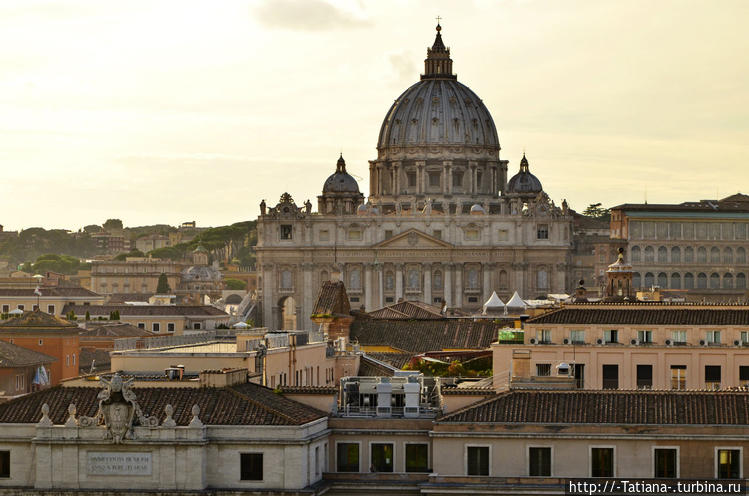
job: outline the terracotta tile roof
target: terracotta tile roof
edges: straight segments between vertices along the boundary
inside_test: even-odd
[[[385,363],[389,364],[398,369],[402,369],[411,359],[415,355],[412,353],[403,353],[381,352],[370,352],[366,352],[366,356],[370,357]]]
[[[153,293],[114,293],[109,296],[107,300],[107,304],[123,304],[126,302],[148,302]]]
[[[630,212],[642,211],[647,212],[651,211],[664,212],[724,212],[728,211],[733,212],[749,212],[749,196],[739,193],[719,200],[704,200],[689,202],[684,202],[680,204],[623,204],[611,208],[611,210],[624,210]]]
[[[208,305],[66,305],[63,309],[63,313],[67,314],[68,312],[73,311],[79,317],[83,316],[88,311],[91,316],[109,316],[112,311],[119,311],[121,316],[176,316],[199,317],[228,317],[228,314],[215,307]]]
[[[350,336],[352,341],[357,340],[362,346],[388,346],[408,352],[419,353],[449,349],[487,349],[492,342],[497,340],[498,330],[504,326],[485,320],[475,320],[468,318],[448,318],[429,320],[372,319],[362,318],[354,320],[350,329]]]
[[[336,394],[338,392],[338,388],[335,386],[282,386],[281,389],[282,394],[305,394],[328,395]]]
[[[154,334],[146,330],[127,323],[105,323],[97,324],[87,323],[88,328],[80,332],[80,337],[132,337],[153,336]]]
[[[476,395],[483,396],[494,395],[496,390],[492,387],[467,387],[463,388],[453,387],[442,387],[440,391],[444,395],[453,395],[457,396],[461,395],[476,396]]]
[[[88,374],[91,369],[92,361],[94,361],[94,372],[99,373],[109,371],[111,367],[111,358],[108,350],[92,348],[81,347],[79,354],[79,371],[83,374]]]
[[[12,317],[6,320],[0,321],[0,329],[6,330],[47,329],[66,329],[64,330],[78,329],[77,325],[63,318],[48,314],[39,310],[27,311],[17,317]]]
[[[28,349],[0,340],[0,368],[6,368],[25,367],[51,363],[57,361],[57,358],[52,357],[42,353]]]
[[[41,298],[50,297],[79,297],[95,299],[103,299],[103,296],[82,287],[42,287],[40,290],[41,294]],[[0,288],[0,297],[21,297],[36,298],[35,288]]]
[[[438,422],[451,423],[530,423],[559,424],[653,424],[658,425],[675,424],[712,424],[745,425],[749,423],[749,391],[723,391],[719,392],[695,391],[511,391],[499,394],[440,418]]]
[[[390,377],[394,376],[397,369],[390,364],[378,361],[365,354],[360,357],[358,376],[374,377]]]
[[[192,417],[191,408],[196,403],[200,408],[199,418],[207,425],[301,425],[326,416],[325,413],[287,398],[261,386],[248,383],[236,386],[223,388],[197,387],[133,388],[144,414],[157,416],[161,422],[165,419],[164,408],[168,403],[174,407],[174,419],[179,427],[188,425]],[[23,396],[0,405],[0,423],[37,423],[41,417],[41,405],[47,403],[50,408],[50,417],[55,424],[63,424],[68,417],[67,408],[70,403],[75,403],[79,415],[94,416],[98,407],[96,396],[102,390],[98,387],[68,387],[58,386]]]
[[[686,308],[682,306],[656,305],[650,306],[626,305],[620,307],[610,306],[603,306],[599,308],[577,308],[569,306],[546,313],[528,320],[526,324],[584,324],[641,325],[749,325],[749,307],[719,308]]]
[[[373,311],[368,313],[371,318],[388,319],[395,319],[399,318],[406,319],[439,319],[445,317],[441,312],[441,307],[417,301],[403,301]],[[456,311],[455,315],[469,315],[460,311]]]
[[[349,301],[343,281],[324,281],[312,311],[312,315],[349,315],[351,310]]]

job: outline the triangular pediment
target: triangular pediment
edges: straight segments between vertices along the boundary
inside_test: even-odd
[[[410,229],[391,238],[374,245],[375,248],[400,248],[415,249],[444,248],[452,248],[451,244],[440,239],[436,238],[416,229]]]

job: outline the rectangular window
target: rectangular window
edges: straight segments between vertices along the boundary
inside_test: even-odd
[[[428,444],[405,444],[406,467],[406,472],[429,472],[428,453]]]
[[[749,386],[749,366],[739,366],[739,375],[740,385],[743,386]]]
[[[17,306],[18,309],[23,311],[25,308],[25,306],[21,304]]]
[[[319,453],[320,449],[318,445],[315,449],[314,463],[315,465],[315,474],[316,476],[320,474],[320,462]]]
[[[441,183],[440,178],[441,180],[441,176],[439,172],[429,172],[428,175],[429,186],[432,187],[439,187]]]
[[[145,323],[141,322],[140,321],[137,325],[137,327],[141,329],[145,329],[146,325]]]
[[[529,447],[529,476],[540,476],[547,477],[551,476],[551,447]]]
[[[389,443],[371,443],[371,462],[374,472],[393,472],[393,444]]]
[[[749,331],[741,331],[740,334],[740,341],[742,346],[746,346],[749,345]]]
[[[737,479],[741,477],[741,450],[737,449],[717,449],[716,457],[717,467],[717,478],[722,479]]]
[[[280,235],[282,240],[291,240],[293,235],[292,225],[281,225],[280,228]]]
[[[0,451],[0,478],[10,478],[10,451],[4,450],[6,451]]]
[[[591,466],[591,477],[614,477],[614,448],[608,447],[592,447],[590,452]]]
[[[347,236],[348,240],[355,241],[360,241],[362,238],[362,231],[358,229],[350,229],[347,234]]]
[[[604,342],[607,343],[618,343],[618,330],[608,330],[604,331]]]
[[[416,173],[414,172],[407,172],[407,181],[408,187],[412,187],[410,188],[416,187]]]
[[[337,457],[336,459],[338,472],[360,472],[359,443],[337,443]]]
[[[258,481],[263,481],[263,453],[240,453],[241,471],[241,480]]]
[[[505,241],[509,241],[509,231],[506,229],[500,229],[498,232],[498,239],[500,242]]]
[[[322,241],[328,241],[329,239],[329,231],[327,230],[323,230],[319,231],[319,240]]]
[[[465,239],[471,241],[476,241],[480,239],[480,231],[477,229],[466,229],[465,232]]]
[[[674,448],[655,448],[653,457],[654,461],[654,478],[674,478],[678,477],[678,450]]]
[[[686,390],[686,375],[687,369],[686,365],[671,365],[671,389],[676,390]]]
[[[549,238],[549,234],[548,225],[544,224],[539,224],[537,227],[537,239],[544,240]]]
[[[154,322],[153,324],[152,322],[152,331],[155,332],[160,332],[160,323],[158,323]]]
[[[705,384],[708,389],[719,389],[721,384],[721,366],[717,365],[705,365]]]
[[[47,313],[51,315],[54,315],[55,313],[55,305],[48,305],[47,309]]]
[[[538,363],[540,364],[536,364],[536,375],[539,376],[550,376],[551,374],[551,364],[542,364]]]
[[[2,313],[9,313],[10,309],[9,308],[9,304],[8,306],[7,304],[2,306]]]
[[[685,345],[687,339],[686,334],[687,334],[685,330],[679,330],[677,331],[672,331],[671,334],[671,339],[673,344],[676,345]]]
[[[721,341],[720,336],[721,332],[719,331],[707,331],[706,336],[706,340],[709,346],[710,345],[719,345]]]
[[[467,459],[467,475],[489,476],[489,446],[483,446],[479,447],[475,446],[469,446],[466,453]]]
[[[167,331],[170,332],[175,332],[175,323],[169,322],[171,323],[167,323]]]
[[[539,343],[542,344],[550,344],[551,342],[551,330],[547,329],[543,329],[538,332],[537,337]]]
[[[385,230],[384,235],[385,239],[391,239],[393,236],[393,231],[391,230]]]
[[[193,323],[193,329],[196,330],[200,330],[201,328],[201,324],[202,323],[197,322]]]
[[[640,365],[638,364],[636,368],[637,378],[637,389],[652,389],[652,383],[653,369],[652,365]]]
[[[462,187],[463,177],[464,174],[463,171],[453,171],[452,179],[453,187]]]
[[[578,331],[571,331],[570,334],[570,339],[573,344],[584,344],[585,342],[585,331],[580,330]]]
[[[434,230],[432,234],[433,237],[437,239],[442,239],[442,230]]]
[[[576,388],[580,389],[584,389],[584,370],[585,364],[574,364],[573,373],[575,378]]]
[[[652,337],[652,331],[650,330],[639,330],[638,333],[638,340],[640,344],[646,344],[651,343],[653,342]]]
[[[603,364],[602,367],[603,389],[618,389],[618,364]]]

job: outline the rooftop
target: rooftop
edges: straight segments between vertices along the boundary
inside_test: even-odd
[[[77,325],[65,319],[37,310],[25,312],[21,315],[0,321],[0,329],[5,330],[74,330],[79,329]]]
[[[642,305],[618,305],[586,306],[578,309],[572,304],[559,309],[553,310],[528,320],[525,324],[566,324],[657,325],[749,325],[749,306],[741,306],[710,308],[691,308],[685,305],[670,305],[664,304]]]
[[[513,424],[528,423],[553,424],[636,424],[671,425],[694,424],[721,425],[745,425],[749,423],[749,391],[622,391],[530,391],[523,390],[502,393],[439,418],[438,423],[509,423]]]
[[[56,287],[44,287],[40,289],[41,294],[40,298],[58,297],[59,298],[90,298],[95,299],[99,298],[103,299],[103,296],[82,287],[69,287],[60,286]],[[0,288],[0,297],[18,297],[37,298],[36,288]]]
[[[109,316],[113,311],[118,311],[121,316],[178,316],[201,317],[229,317],[229,315],[219,309],[209,305],[100,305],[72,305],[68,304],[63,309],[63,313],[67,314],[72,311],[78,316],[85,315],[87,311],[91,316]]]
[[[17,346],[0,340],[0,368],[4,368],[27,367],[50,363],[57,361],[57,359],[42,353]]]

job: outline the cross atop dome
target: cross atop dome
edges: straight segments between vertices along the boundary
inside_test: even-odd
[[[425,60],[425,71],[420,79],[430,79],[434,78],[449,79],[456,79],[457,77],[452,72],[452,65],[453,61],[450,57],[450,50],[444,44],[441,37],[441,32],[442,28],[439,22],[441,18],[437,17],[438,23],[436,27],[437,33],[432,47],[427,49],[427,57]]]

